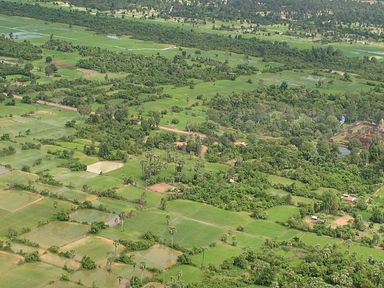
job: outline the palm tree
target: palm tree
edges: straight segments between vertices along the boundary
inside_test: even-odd
[[[119,244],[119,242],[115,240],[113,241],[114,251],[114,255],[115,257],[117,253],[117,249]]]
[[[171,245],[172,249],[174,245],[174,236],[176,232],[176,227],[174,226],[170,226],[168,231],[171,237]]]
[[[142,284],[143,283],[143,279],[144,271],[146,268],[146,264],[145,262],[141,262],[140,265],[141,274],[140,278],[141,276],[140,280]]]
[[[126,214],[125,212],[121,212],[119,215],[120,220],[121,230],[123,230],[124,226],[124,219],[126,218]]]
[[[166,215],[166,222],[168,227],[170,224],[170,217],[171,219],[170,215]]]

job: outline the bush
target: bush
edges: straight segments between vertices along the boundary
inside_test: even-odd
[[[92,270],[96,268],[96,264],[95,261],[94,261],[88,256],[84,256],[81,261],[81,267],[87,270]]]

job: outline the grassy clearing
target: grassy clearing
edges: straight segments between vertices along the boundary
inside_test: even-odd
[[[182,273],[182,277],[181,278],[183,282],[188,283],[200,282],[202,280],[203,276],[203,275],[202,271],[198,268],[192,266],[182,265],[178,265],[163,273],[160,277],[162,280],[167,281],[171,280],[171,278],[177,278],[177,276],[180,272]]]
[[[232,257],[237,256],[241,254],[243,250],[241,248],[228,245],[217,245],[216,247],[210,248],[205,251],[203,256],[203,253],[192,256],[192,263],[198,267],[202,265],[204,266],[211,265],[217,266],[223,263],[223,261]]]
[[[276,222],[286,222],[289,218],[300,214],[297,208],[292,206],[285,205],[283,206],[277,206],[267,210],[268,218],[268,220]]]

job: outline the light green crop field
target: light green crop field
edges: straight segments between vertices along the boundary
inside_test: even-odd
[[[86,222],[86,223],[101,222],[108,222],[113,216],[112,214],[96,210],[90,209],[82,209],[76,211],[71,214],[71,219],[77,222],[81,223]]]
[[[81,224],[74,223],[68,222],[51,222],[47,224],[39,227],[28,233],[24,235],[26,239],[28,239],[33,242],[38,243],[43,247],[47,248],[54,245],[59,247],[80,239],[89,231],[89,226]]]
[[[91,237],[86,237],[79,240],[71,243],[61,248],[63,252],[70,250],[74,250],[76,255],[75,259],[80,261],[83,256],[88,256],[97,262],[100,262],[106,259],[108,256],[113,254],[114,250],[113,241],[100,237],[95,237],[89,236]],[[105,265],[105,262],[101,264]]]
[[[44,222],[50,220],[59,209],[68,210],[71,206],[71,204],[65,201],[57,201],[57,208],[54,208],[54,204],[55,200],[48,198],[44,198],[43,200],[23,208],[23,209],[16,211],[12,213],[8,213],[4,215],[0,215],[0,236],[4,236],[7,235],[8,229],[11,228],[18,230],[20,230],[23,228],[36,228],[40,222]],[[44,238],[44,235],[39,236]]]
[[[42,287],[49,284],[50,282],[59,278],[62,273],[61,269],[57,267],[43,263],[28,263],[7,271],[7,273],[1,273],[0,278],[1,287],[8,288],[31,287]]]
[[[39,202],[37,201],[42,200],[43,197],[26,191],[4,190],[0,192],[0,209],[6,210],[9,212],[14,212],[20,210],[24,209],[23,208],[33,204],[35,202]]]
[[[268,217],[268,221],[269,220],[277,222],[284,222],[288,220],[291,217],[299,215],[299,212],[297,208],[292,206],[284,205],[286,206],[276,206],[267,210]]]

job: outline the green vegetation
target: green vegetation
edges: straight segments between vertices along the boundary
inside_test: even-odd
[[[168,287],[379,287],[384,285],[382,274],[384,219],[383,195],[384,131],[384,103],[382,27],[383,2],[278,0],[264,2],[200,0],[190,2],[150,0],[98,1],[69,0],[69,4],[45,0],[0,1],[0,200],[0,279],[1,287]]]

